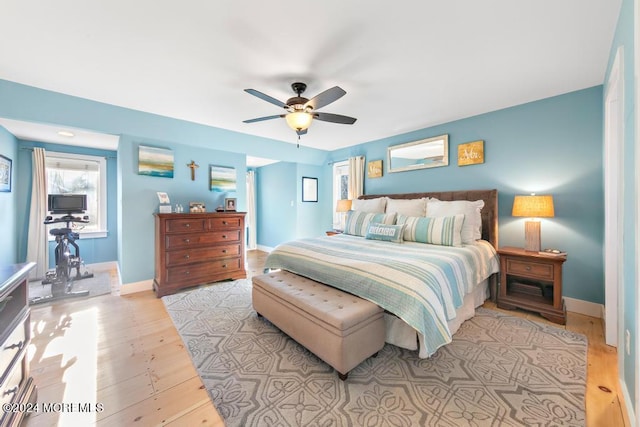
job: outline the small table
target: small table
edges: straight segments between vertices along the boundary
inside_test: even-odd
[[[497,250],[500,257],[500,282],[497,303],[498,308],[509,309],[520,308],[536,312],[554,323],[566,324],[566,313],[562,297],[562,270],[563,264],[566,260],[566,254],[552,254],[528,251],[521,248],[511,247],[504,247]]]

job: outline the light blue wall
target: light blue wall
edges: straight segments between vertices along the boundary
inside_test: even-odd
[[[16,186],[16,173],[17,141],[15,137],[0,125],[0,154],[12,160],[12,188],[11,192],[0,192],[0,223],[3,228],[3,233],[5,237],[5,244],[0,245],[0,267],[17,263],[19,259],[17,253],[17,246],[19,239],[19,234],[16,225],[17,212],[16,201],[17,197]]]
[[[332,187],[331,176],[325,176],[325,168],[321,166],[299,164],[286,162],[281,162],[256,169],[258,225],[258,244],[267,247],[274,247],[283,242],[297,238],[312,237],[324,235],[325,231],[331,229],[332,216],[331,211],[332,202],[331,195],[325,190]],[[318,178],[318,202],[302,202],[302,177]]]
[[[258,213],[257,218],[257,238],[259,246],[274,247],[283,242],[294,239],[296,235],[296,228],[295,224],[297,215],[296,211],[297,195],[295,182],[296,176],[296,163],[280,162],[264,166],[256,169],[256,204]]]
[[[324,170],[321,166],[298,164],[296,182],[298,208],[297,211],[297,235],[299,238],[308,237],[315,237],[324,235],[326,230],[332,229],[332,200],[331,196],[327,197],[327,193],[326,188],[332,188],[332,179],[327,179],[323,176]],[[318,202],[302,202],[302,177],[318,178]]]
[[[237,210],[243,212],[246,208],[246,156],[242,154],[190,146],[173,142],[159,141],[126,135],[121,137],[118,155],[120,169],[119,178],[121,199],[119,217],[122,238],[118,250],[123,283],[133,283],[154,277],[154,219],[153,214],[158,212],[157,191],[167,192],[173,204],[180,203],[188,211],[189,202],[203,202],[209,212],[224,204],[225,197],[237,198]],[[174,178],[161,178],[138,174],[138,145],[152,146],[171,149],[174,154]],[[209,165],[229,166],[236,169],[236,177],[237,191],[227,193],[211,192],[209,182]],[[191,171],[187,166],[193,159],[199,166],[195,173],[195,180],[191,181]]]
[[[369,194],[468,189],[499,189],[499,240],[501,246],[524,246],[524,218],[513,218],[511,212],[514,195],[535,192],[539,194],[548,193],[554,196],[555,218],[542,219],[542,246],[559,248],[568,252],[568,259],[564,266],[563,295],[600,304],[604,301],[602,249],[603,239],[602,86],[592,88],[477,116],[333,152],[331,158],[339,161],[354,155],[364,155],[367,161],[382,159],[385,170],[383,178],[365,179],[365,193]],[[449,134],[449,166],[405,172],[387,173],[386,151],[388,146],[439,135]],[[457,145],[475,140],[484,140],[485,162],[479,165],[457,166]]]
[[[636,272],[639,254],[636,252],[635,241],[639,226],[636,220],[635,206],[637,202],[636,196],[638,191],[636,178],[639,166],[635,161],[635,145],[636,131],[634,118],[636,114],[634,77],[635,54],[634,49],[634,7],[633,0],[623,0],[615,35],[609,58],[609,65],[605,79],[606,83],[609,79],[611,69],[618,47],[623,47],[624,93],[624,146],[622,156],[624,160],[624,195],[621,206],[624,218],[623,231],[625,238],[623,242],[623,292],[621,296],[623,303],[623,323],[620,327],[624,330],[629,330],[631,337],[631,354],[627,355],[622,344],[617,350],[623,354],[624,363],[620,370],[624,380],[624,385],[632,403],[636,403],[636,391],[635,386],[638,367],[637,340],[639,331],[637,330],[638,318]],[[637,420],[640,408],[635,407],[634,412]]]
[[[107,163],[107,238],[81,238],[78,242],[82,259],[87,264],[116,261],[117,230],[116,203],[117,199],[116,190],[116,167],[117,163],[116,152],[112,151],[91,149],[83,147],[74,147],[66,145],[50,144],[20,140],[18,154],[18,169],[16,183],[18,191],[17,206],[19,214],[17,220],[18,238],[18,258],[22,260],[26,259],[29,216],[29,209],[31,197],[32,175],[32,147],[43,147],[47,151],[90,155],[104,157]],[[53,268],[55,264],[54,248],[56,244],[54,241],[49,241],[49,268]]]

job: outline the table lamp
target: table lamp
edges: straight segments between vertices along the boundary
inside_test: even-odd
[[[531,218],[525,222],[525,250],[539,252],[541,248],[540,228],[540,221],[535,218],[544,217],[554,217],[554,210],[553,199],[551,195],[538,195],[532,194],[530,195],[516,195],[514,201],[512,212],[512,216],[519,217],[526,217]]]
[[[352,204],[352,200],[348,199],[342,199],[337,201],[336,210],[336,212],[340,213],[341,229],[344,230],[345,214],[347,212],[351,209]]]

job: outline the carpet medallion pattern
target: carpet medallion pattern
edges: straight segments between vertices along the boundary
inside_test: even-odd
[[[375,358],[369,358],[351,372],[346,382],[340,381],[334,370],[262,318],[258,318],[251,305],[251,283],[248,279],[210,285],[163,297],[163,301],[190,354],[194,364],[216,407],[228,426],[504,426],[560,425],[580,426],[585,424],[586,337],[569,331],[480,308],[474,318],[464,323],[450,344],[441,348],[429,359],[419,359],[416,351],[409,351],[387,344]]]

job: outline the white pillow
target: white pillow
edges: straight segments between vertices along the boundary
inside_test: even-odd
[[[378,197],[380,198],[368,199],[355,199],[352,201],[352,205],[351,209],[355,211],[359,211],[373,213],[385,213],[385,206],[387,201],[386,197]]]
[[[416,199],[397,199],[387,198],[386,205],[386,212],[389,213],[395,212],[400,215],[404,215],[408,217],[422,217],[426,216],[426,204],[427,200],[426,198]]]
[[[427,209],[426,207],[427,216],[434,217],[452,216],[461,213],[465,215],[461,233],[462,244],[471,244],[480,239],[482,235],[482,229],[481,210],[484,206],[484,200],[470,201],[463,200],[453,201],[442,201],[435,199],[431,199],[427,201]]]

